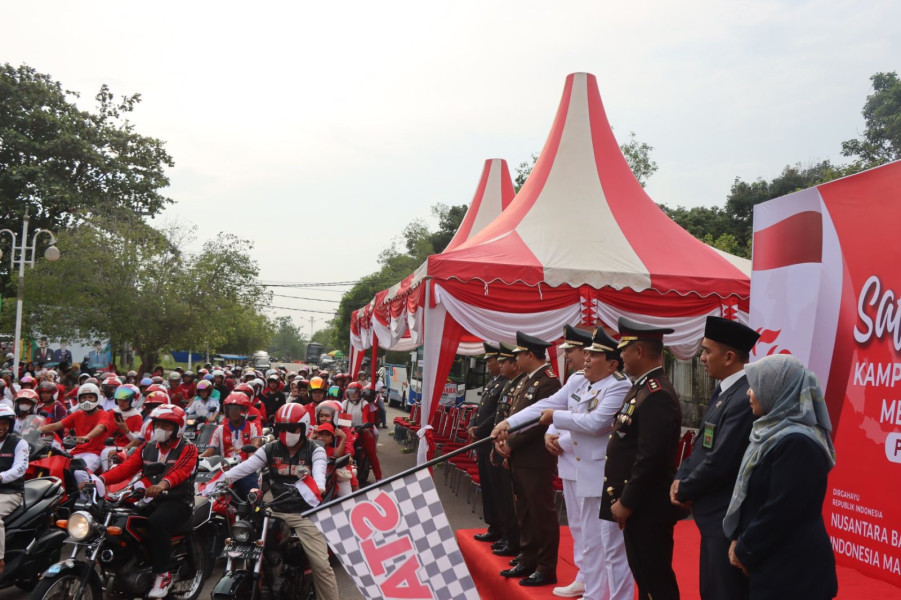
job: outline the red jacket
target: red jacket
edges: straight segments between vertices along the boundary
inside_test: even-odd
[[[198,453],[196,446],[190,443],[185,445],[177,463],[171,467],[166,475],[162,480],[168,482],[170,489],[174,488],[188,479],[192,474],[197,465]],[[131,454],[124,462],[104,473],[101,477],[105,484],[109,485],[128,480],[143,469],[143,454],[144,444]],[[151,484],[147,478],[142,478],[141,482],[148,488]],[[159,442],[150,442],[158,446]]]

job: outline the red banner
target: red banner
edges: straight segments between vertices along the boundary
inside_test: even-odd
[[[792,353],[814,370],[823,384],[832,421],[837,463],[831,474],[823,512],[837,561],[901,586],[901,507],[897,490],[901,475],[901,271],[898,267],[898,225],[901,221],[901,163],[895,163],[768,202],[755,208],[754,232],[754,271],[752,277],[751,324],[763,333],[754,357],[780,352]]]

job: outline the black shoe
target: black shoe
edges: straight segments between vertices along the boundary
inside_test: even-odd
[[[506,540],[502,538],[501,539],[494,542],[490,546],[492,550],[493,550],[509,545],[507,540]]]
[[[492,554],[499,556],[515,556],[519,554],[519,549],[511,547],[509,544],[502,547],[492,550]]]
[[[529,576],[519,580],[520,585],[528,587],[534,587],[548,585],[557,583],[557,578],[555,576],[546,575],[540,572],[536,571]]]
[[[520,561],[522,557],[522,555],[521,554],[517,554],[514,558],[510,560],[508,564],[511,566],[516,566]]]
[[[501,536],[489,531],[484,532],[486,533],[476,534],[473,536],[475,540],[482,542],[495,542],[501,539]]]
[[[534,570],[520,565],[516,565],[516,566],[510,569],[500,571],[500,575],[508,578],[523,577],[528,575]]]

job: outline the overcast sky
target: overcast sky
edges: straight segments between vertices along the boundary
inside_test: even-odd
[[[541,149],[554,117],[567,73],[585,70],[596,75],[611,125],[621,141],[632,131],[651,146],[659,169],[646,188],[655,201],[673,205],[723,205],[734,178],[775,177],[787,163],[840,160],[840,143],[863,132],[862,109],[873,72],[901,70],[901,3],[894,1],[733,2],[686,0],[679,2],[476,1],[420,2],[4,2],[0,22],[0,61],[33,66],[90,100],[104,81],[118,94],[140,92],[144,99],[132,118],[141,133],[163,139],[175,161],[168,193],[176,202],[157,222],[176,220],[192,223],[201,242],[225,230],[253,240],[263,281],[324,282],[354,280],[377,269],[377,256],[412,218],[429,219],[432,204],[469,204],[486,158],[505,158],[513,168]],[[332,311],[337,304],[275,297],[275,306]],[[276,311],[290,316],[308,333],[311,316],[320,329],[328,314]],[[337,300],[341,295],[333,290],[275,290],[279,294]]]

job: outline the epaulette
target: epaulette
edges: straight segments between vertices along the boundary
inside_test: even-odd
[[[626,380],[627,379],[626,375],[619,371],[615,371],[613,374],[614,378],[620,381]]]
[[[556,378],[556,374],[554,372],[552,368],[547,368],[545,371],[548,377],[552,378]]]
[[[585,372],[584,369],[583,370],[579,370],[573,373],[573,375],[584,375]]]
[[[655,392],[661,390],[662,388],[658,380],[654,378],[649,378],[646,383],[647,387],[651,392]]]

